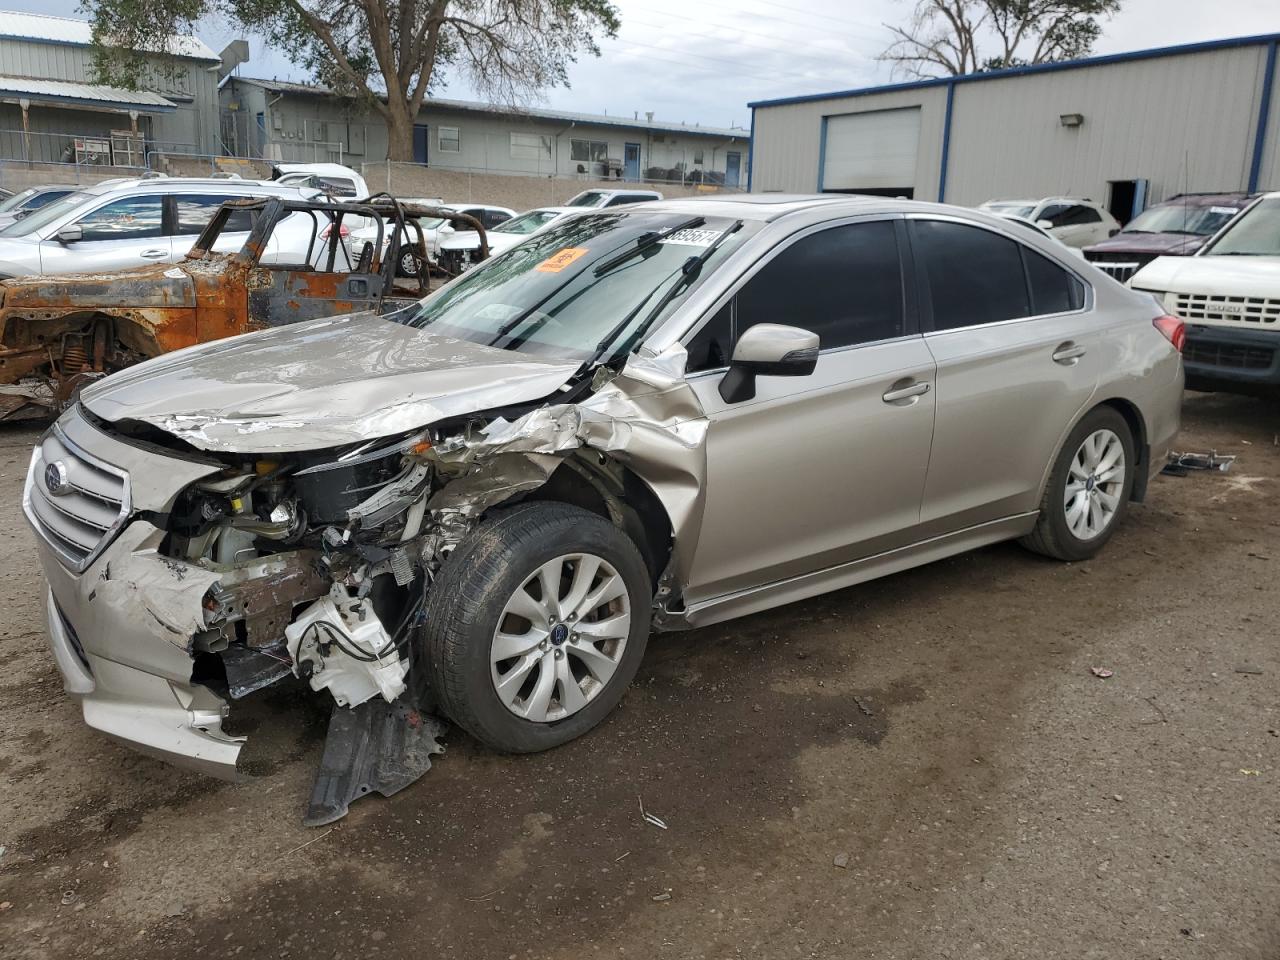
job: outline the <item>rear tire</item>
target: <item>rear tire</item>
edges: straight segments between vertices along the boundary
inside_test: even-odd
[[[1090,558],[1101,550],[1125,516],[1133,487],[1136,458],[1133,439],[1127,421],[1115,408],[1101,406],[1088,413],[1070,433],[1058,454],[1046,485],[1035,530],[1019,541],[1027,549],[1059,560],[1078,561]]]
[[[442,566],[428,597],[425,642],[430,684],[443,712],[472,736],[498,751],[522,753],[546,750],[576,738],[599,724],[617,705],[638,669],[649,634],[652,592],[648,571],[638,549],[621,531],[600,516],[564,503],[536,502],[517,506],[486,521],[458,545]]]

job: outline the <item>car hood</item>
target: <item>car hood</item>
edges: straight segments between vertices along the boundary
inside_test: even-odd
[[[1086,248],[1086,254],[1118,254],[1187,256],[1193,253],[1205,244],[1210,237],[1171,233],[1122,233]]]
[[[204,451],[263,453],[323,449],[416,429],[442,419],[544,398],[564,384],[581,365],[573,359],[544,359],[433,335],[366,313],[280,327],[167,354],[116,374],[84,390],[80,401],[95,415],[112,422],[131,420],[152,424]]]
[[[506,251],[527,239],[537,231],[523,234],[506,233],[496,230],[487,233],[487,241],[491,255]],[[454,233],[440,243],[441,250],[473,250],[479,248],[479,234],[474,231],[461,231]]]
[[[1280,296],[1280,257],[1200,256],[1191,257],[1160,257],[1141,270],[1128,282],[1132,288],[1161,292],[1271,298]]]

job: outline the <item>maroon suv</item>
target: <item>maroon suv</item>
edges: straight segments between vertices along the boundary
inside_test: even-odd
[[[1144,266],[1160,256],[1188,256],[1196,252],[1230,219],[1253,198],[1243,193],[1181,194],[1142,212],[1113,237],[1083,249],[1085,258],[1119,281],[1125,282]]]

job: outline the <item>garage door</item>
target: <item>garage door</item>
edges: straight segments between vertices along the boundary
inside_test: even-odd
[[[883,195],[911,197],[914,193],[920,128],[920,108],[906,108],[826,117],[825,142],[822,169],[822,190],[832,192],[862,192]]]

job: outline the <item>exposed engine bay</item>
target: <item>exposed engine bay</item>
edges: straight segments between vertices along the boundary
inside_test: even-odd
[[[692,394],[661,360],[632,358],[623,370],[603,369],[595,380],[560,390],[555,399],[447,418],[420,429],[314,450],[237,453],[207,439],[211,429],[231,431],[245,447],[266,430],[260,422],[110,420],[94,413],[94,394],[67,413],[37,454],[28,489],[28,516],[50,542],[57,533],[41,507],[41,493],[55,493],[49,475],[86,437],[105,436],[145,457],[145,472],[190,472],[196,479],[160,478],[168,509],[148,509],[139,470],[133,474],[134,503],[123,505],[120,532],[85,575],[102,567],[81,617],[109,613],[131,625],[140,621],[154,638],[190,657],[189,686],[215,695],[188,706],[202,737],[214,739],[221,763],[201,768],[216,775],[233,774],[242,741],[219,728],[235,702],[277,683],[304,683],[333,702],[328,736],[305,822],[315,826],[343,817],[351,801],[372,792],[391,795],[427,772],[447,725],[436,717],[420,640],[432,584],[453,548],[493,510],[529,497],[587,502],[640,543],[647,543],[659,621],[669,596],[675,526],[691,517],[701,486],[703,417]],[[647,464],[660,465],[664,479],[659,489],[639,480]],[[210,756],[203,746],[182,746],[163,753]]]

